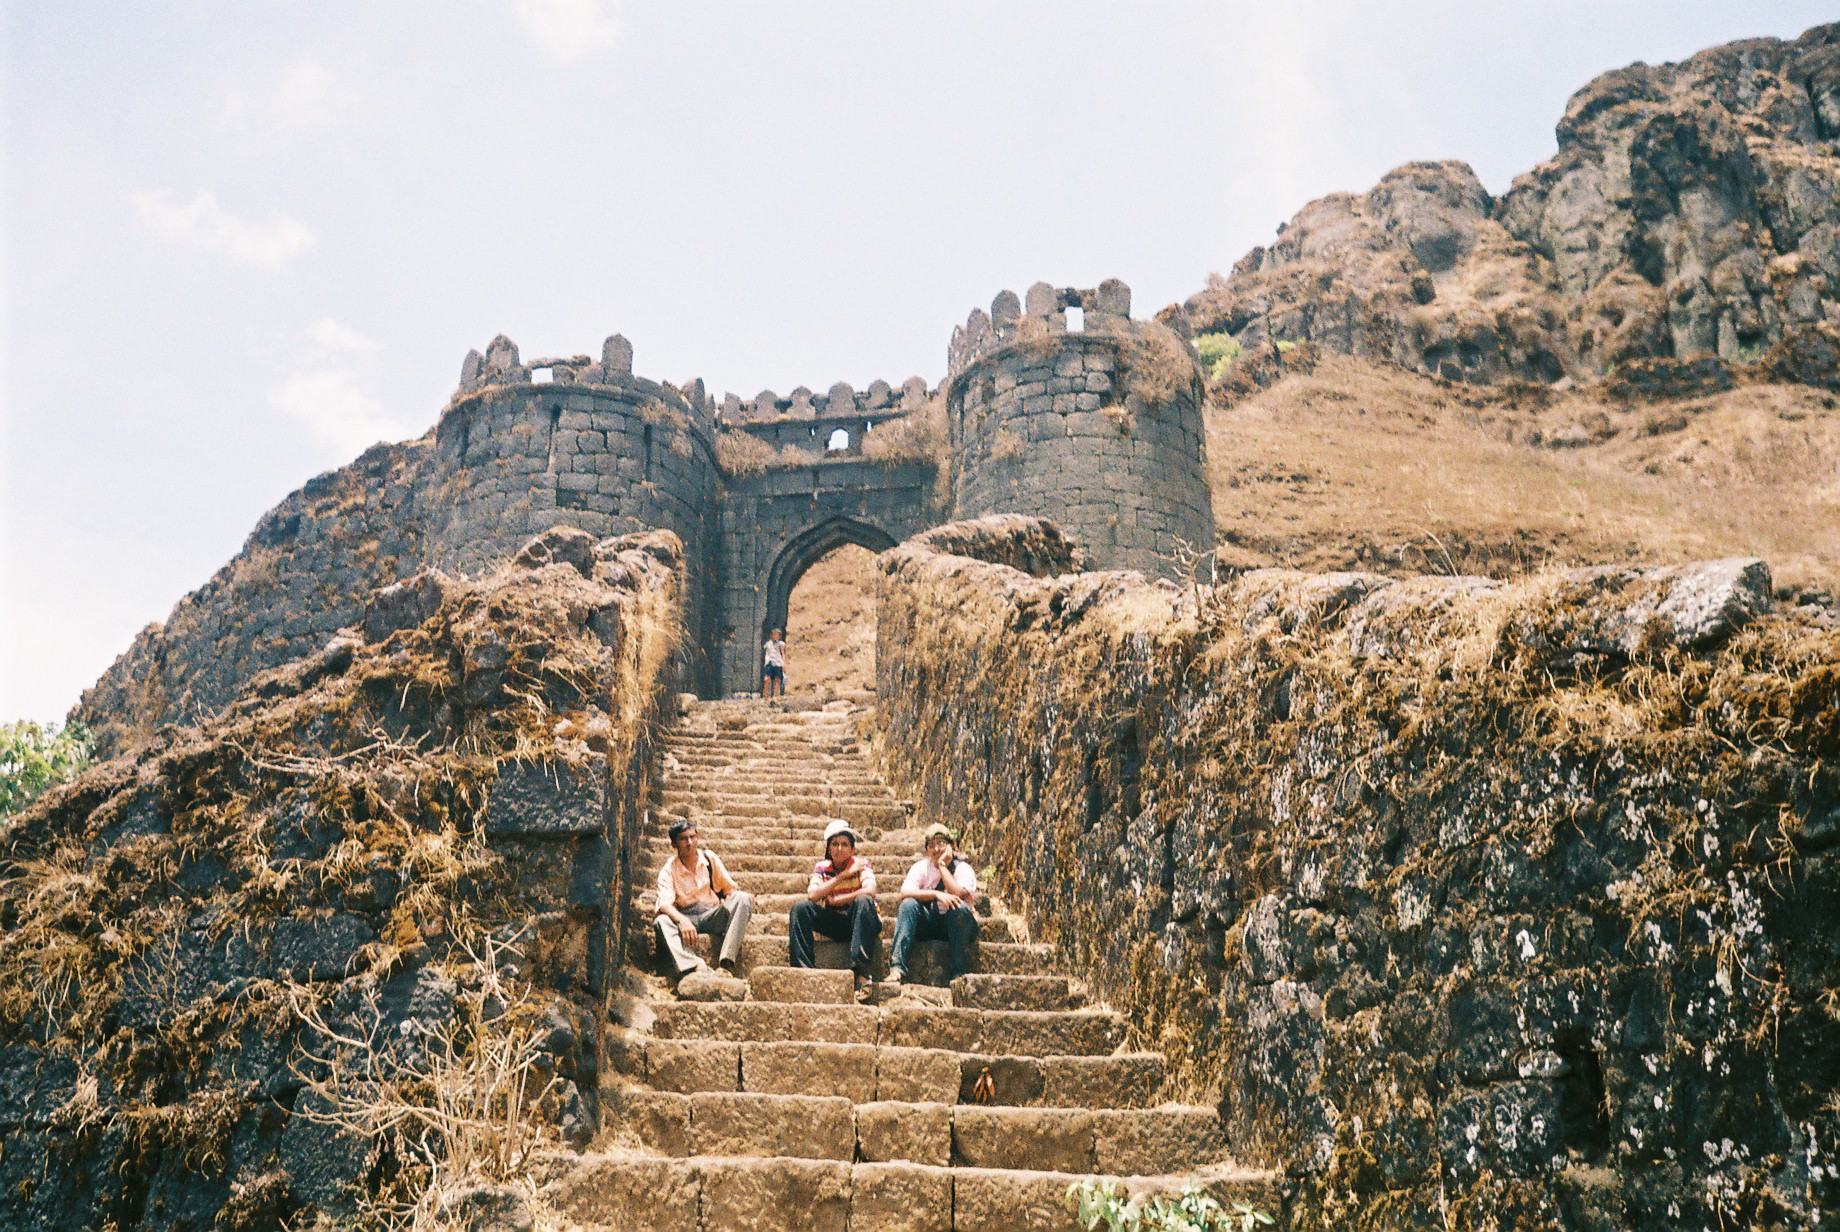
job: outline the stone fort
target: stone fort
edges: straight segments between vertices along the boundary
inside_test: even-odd
[[[787,625],[792,589],[809,566],[845,543],[878,551],[945,521],[1002,512],[1054,518],[1086,549],[1091,565],[1170,576],[1183,546],[1211,548],[1215,531],[1207,486],[1202,371],[1187,340],[1157,321],[1132,319],[1130,288],[1111,279],[1092,290],[1033,285],[1022,298],[1007,290],[953,331],[944,381],[888,383],[713,398],[699,378],[681,386],[636,375],[632,345],[616,334],[593,356],[525,359],[505,336],[465,356],[459,387],[432,432],[415,441],[376,446],[347,467],[317,477],[262,518],[240,554],[159,626],[151,626],[85,697],[78,714],[105,724],[111,700],[169,722],[227,702],[251,674],[318,649],[335,630],[358,621],[366,593],[429,568],[474,574],[509,556],[535,532],[568,523],[600,537],[660,526],[683,539],[687,562],[685,685],[708,697],[757,689],[762,630]]]

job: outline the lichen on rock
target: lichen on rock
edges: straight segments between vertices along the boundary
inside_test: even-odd
[[[1015,519],[946,527],[886,554],[877,656],[879,741],[887,772],[933,815],[959,822],[1007,897],[1029,903],[1036,937],[1053,942],[1171,1065],[1175,1095],[1216,1099],[1242,1161],[1289,1168],[1298,1184],[1293,1227],[1819,1227],[1840,1204],[1836,991],[1840,927],[1840,632],[1772,605],[1762,562],[1536,575],[1521,582],[1243,571],[1214,586],[1182,588],[1126,573],[1024,573],[1004,563],[1019,542],[1056,535]]]
[[[256,676],[231,705],[52,790],[0,830],[0,1059],[13,1105],[1,1123],[0,1187],[15,1227],[260,1225],[348,1215],[365,1196],[401,1199],[431,1179],[401,1129],[354,1135],[365,1111],[339,1102],[375,1097],[387,1075],[398,1100],[438,1099],[414,1086],[434,1072],[455,1076],[486,1040],[513,1030],[528,1047],[506,1055],[531,1070],[529,1115],[556,1137],[579,1138],[592,1129],[603,1001],[625,942],[619,851],[636,828],[662,709],[674,695],[682,548],[667,531],[599,541],[562,527],[533,540],[513,563],[476,582],[425,574],[371,596],[360,628],[341,630],[322,651]],[[439,1048],[431,1071],[401,1049]],[[530,790],[534,779],[569,790]]]

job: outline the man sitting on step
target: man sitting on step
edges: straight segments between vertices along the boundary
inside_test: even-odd
[[[979,886],[971,866],[958,855],[953,834],[946,825],[934,823],[924,833],[925,854],[911,868],[903,884],[896,924],[888,983],[898,986],[903,981],[911,948],[915,940],[944,938],[949,943],[948,982],[969,970],[971,946],[977,941],[979,928],[973,910]]]
[[[875,901],[876,881],[869,862],[856,854],[857,836],[847,821],[835,820],[826,827],[824,836],[827,858],[814,867],[805,899],[794,904],[789,917],[790,964],[796,968],[815,968],[813,931],[835,940],[850,940],[850,968],[856,973],[856,1000],[863,1002],[870,1000],[873,972],[878,959],[881,924]]]
[[[752,910],[752,896],[738,888],[716,854],[699,850],[697,827],[689,820],[674,821],[667,832],[676,852],[659,871],[656,888],[656,926],[660,941],[673,962],[675,973],[679,978],[707,965],[690,950],[708,948],[710,938],[721,937],[718,964],[733,975]]]

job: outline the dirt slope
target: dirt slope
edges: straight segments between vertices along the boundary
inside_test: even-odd
[[[1765,556],[1784,590],[1840,584],[1840,397],[1802,385],[1759,385],[1658,402],[1620,401],[1597,392],[1466,385],[1334,355],[1209,415],[1210,470],[1221,540],[1244,549],[1247,564],[1284,564],[1313,569],[1362,567],[1387,572],[1473,572],[1506,577],[1546,565],[1633,560],[1664,562],[1742,554]]]

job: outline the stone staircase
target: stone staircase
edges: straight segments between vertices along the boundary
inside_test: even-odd
[[[663,979],[651,979],[651,998],[626,1007],[602,1084],[604,1134],[586,1154],[570,1160],[545,1185],[552,1206],[585,1228],[669,1232],[790,1229],[956,1232],[1026,1232],[1077,1227],[1064,1194],[1081,1177],[1112,1178],[1134,1191],[1178,1192],[1191,1179],[1225,1202],[1247,1201],[1274,1213],[1280,1204],[1278,1175],[1232,1165],[1213,1109],[1162,1102],[1164,1058],[1123,1049],[1124,1023],[1055,969],[1054,947],[1028,943],[1026,924],[994,903],[982,919],[976,971],[943,988],[944,942],[921,942],[901,991],[878,984],[873,1004],[856,1005],[844,945],[819,939],[817,970],[787,966],[787,912],[805,888],[827,818],[847,817],[860,832],[882,887],[883,962],[892,943],[898,886],[921,844],[908,807],[883,784],[858,747],[847,702],[803,712],[751,699],[691,704],[668,742],[661,794],[650,818],[639,907],[651,918],[651,876],[671,853],[663,832],[674,818],[688,817],[757,905],[736,981],[701,979],[703,1000],[678,999]],[[973,1098],[986,1073],[986,1102]]]

